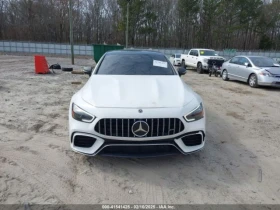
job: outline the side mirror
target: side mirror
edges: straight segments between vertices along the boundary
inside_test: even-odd
[[[187,71],[185,68],[181,67],[179,68],[177,69],[179,70],[177,70],[180,77],[183,75],[184,75],[188,72]]]
[[[251,64],[246,62],[246,63],[243,64],[247,67],[252,67],[252,65]]]
[[[88,76],[90,77],[92,73],[92,67],[84,67],[83,70],[84,74],[90,75]]]

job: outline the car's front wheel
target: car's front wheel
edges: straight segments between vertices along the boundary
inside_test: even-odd
[[[202,64],[200,63],[198,63],[197,66],[197,73],[202,74],[203,74]]]
[[[228,81],[228,79],[229,81],[228,74],[227,70],[223,70],[222,74],[222,78],[224,81]]]
[[[249,82],[248,82],[250,87],[254,88],[258,87],[258,79],[256,75],[257,74],[253,74],[252,75],[251,74],[249,78]]]
[[[185,68],[186,68],[185,61],[183,60],[181,64],[182,67]]]

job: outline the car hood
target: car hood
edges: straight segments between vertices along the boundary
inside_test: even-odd
[[[278,67],[263,67],[262,69],[267,71],[274,75],[280,75],[280,68]]]
[[[181,107],[187,104],[195,97],[193,92],[177,75],[171,76],[141,76],[119,75],[93,75],[81,90],[81,94],[84,101],[96,107],[109,108],[160,108]]]

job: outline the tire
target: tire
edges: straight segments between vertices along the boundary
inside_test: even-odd
[[[61,70],[61,66],[58,64],[54,64],[50,66],[49,65],[49,69],[52,69]]]
[[[211,77],[212,73],[211,69],[210,71],[209,69],[209,77]]]
[[[203,74],[202,64],[200,63],[198,63],[197,66],[197,73],[199,74]]]
[[[62,71],[68,72],[72,72],[73,70],[73,68],[62,68]]]
[[[222,74],[222,78],[224,81],[228,81],[228,79],[229,81],[228,74],[227,70],[223,70]]]
[[[181,64],[182,67],[185,68],[186,68],[185,61],[183,60]]]
[[[251,74],[253,75],[250,75],[248,82],[249,86],[253,88],[257,88],[258,86],[258,79],[256,75],[255,74]]]
[[[218,77],[218,72],[216,71],[215,73],[215,77]]]

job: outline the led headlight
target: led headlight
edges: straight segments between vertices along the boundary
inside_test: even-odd
[[[204,112],[202,103],[200,103],[200,105],[191,112],[188,114],[184,116],[184,117],[187,122],[191,122],[196,121],[203,118],[204,116]]]
[[[202,60],[206,63],[208,63],[208,59],[207,60],[206,58]]]
[[[72,106],[72,117],[77,120],[82,122],[91,123],[95,118],[95,117],[91,115],[73,103]]]

